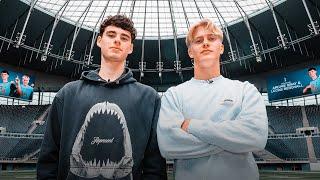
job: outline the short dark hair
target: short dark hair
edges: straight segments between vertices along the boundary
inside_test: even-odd
[[[25,74],[22,76],[26,76],[30,78],[30,75],[29,74]]]
[[[6,70],[2,70],[1,73],[5,73],[9,75],[9,72]]]
[[[135,27],[134,29],[134,25],[133,21],[124,15],[115,15],[113,16],[109,16],[101,23],[100,28],[99,35],[102,36],[106,27],[112,25],[121,28],[130,32],[131,34],[131,38],[132,42],[135,40],[136,36],[137,33]]]
[[[310,67],[308,70],[308,71],[315,70],[316,72],[316,68],[314,67]]]

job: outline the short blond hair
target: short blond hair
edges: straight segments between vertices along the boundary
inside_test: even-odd
[[[186,40],[186,44],[188,48],[194,39],[194,34],[197,28],[200,27],[204,27],[209,30],[211,31],[220,38],[222,42],[223,40],[223,34],[222,30],[211,21],[212,20],[206,19],[204,19],[198,22],[193,25],[192,25],[187,34]]]

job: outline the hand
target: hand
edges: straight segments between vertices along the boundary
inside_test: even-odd
[[[18,85],[20,84],[20,79],[19,78],[15,78],[15,82],[17,86]]]
[[[305,94],[307,92],[307,88],[304,88],[303,90],[303,94]]]
[[[181,129],[187,132],[187,131],[190,121],[191,120],[187,119],[186,120],[185,119],[181,125]]]
[[[311,86],[309,85],[307,86],[303,89],[303,93],[306,93],[309,88],[311,88]]]

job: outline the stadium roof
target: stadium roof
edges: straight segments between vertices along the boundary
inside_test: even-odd
[[[242,17],[246,15],[251,16],[262,12],[270,8],[267,3],[277,5],[285,0],[199,0],[148,0],[101,0],[97,1],[91,0],[37,0],[35,3],[35,8],[42,10],[53,16],[60,14],[64,20],[68,21],[73,24],[83,23],[83,27],[90,29],[95,29],[99,28],[99,22],[109,15],[113,15],[118,13],[125,14],[133,19],[138,32],[138,38],[142,38],[143,34],[146,38],[158,37],[158,35],[163,38],[167,36],[171,37],[175,34],[176,36],[185,35],[188,30],[188,27],[201,18],[208,18],[213,20],[215,24],[222,25],[229,25],[243,20]],[[30,5],[33,0],[22,0]]]
[[[224,32],[224,53],[221,57],[221,72],[224,76],[237,79],[243,77],[281,69],[288,69],[316,63],[320,58],[319,43],[320,45],[319,26],[320,19],[319,0],[291,0],[287,1],[271,0],[223,0],[219,1],[209,0],[181,0],[155,1],[129,0],[89,1],[73,0],[67,1],[49,0],[0,0],[0,62],[23,68],[37,70],[78,79],[82,71],[99,68],[100,60],[100,49],[96,46],[95,39],[97,35],[93,29],[97,29],[102,19],[109,15],[113,15],[117,13],[124,14],[132,18],[138,31],[138,37],[134,44],[134,51],[127,59],[127,64],[132,70],[136,79],[143,83],[156,87],[168,87],[190,79],[193,75],[193,66],[187,53],[187,48],[185,44],[185,34],[189,26],[202,18],[209,18],[222,27]]]

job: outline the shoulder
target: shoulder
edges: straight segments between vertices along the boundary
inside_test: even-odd
[[[33,87],[32,87],[28,85],[25,87],[29,90],[33,90]]]
[[[165,93],[163,94],[162,99],[176,99],[174,100],[181,99],[178,97],[182,97],[183,92],[184,92],[188,89],[190,89],[191,82],[189,81],[191,80],[187,81],[178,85],[174,86],[171,87],[167,89]]]
[[[177,92],[177,93],[181,92],[187,88],[189,88],[192,84],[191,80],[189,80],[187,81],[182,83],[175,86],[173,86],[169,88],[168,88],[167,92]]]
[[[226,83],[228,84],[228,88],[226,90],[230,91],[230,93],[236,93],[238,95],[243,96],[241,97],[248,96],[260,96],[261,94],[255,86],[255,85],[247,81],[232,80],[227,78],[225,78]]]
[[[68,91],[73,90],[78,87],[83,83],[83,80],[75,80],[77,81],[73,81],[69,82],[62,87],[61,90],[62,91]]]
[[[143,84],[139,82],[134,82],[133,84],[137,89],[152,93],[156,93],[156,90],[154,89],[150,86]]]
[[[150,86],[143,84],[139,82],[135,82],[130,86],[132,86],[136,89],[135,90],[142,94],[144,94],[150,96],[159,96],[157,91],[153,88]]]
[[[256,88],[253,84],[248,81],[246,81],[232,80],[228,78],[224,78],[224,83],[225,83],[229,85],[235,86],[236,88],[247,89]]]
[[[57,92],[56,97],[60,99],[63,99],[63,97],[74,93],[77,88],[81,86],[80,85],[84,82],[81,80],[75,80],[77,81],[73,81],[69,82],[66,84]]]

